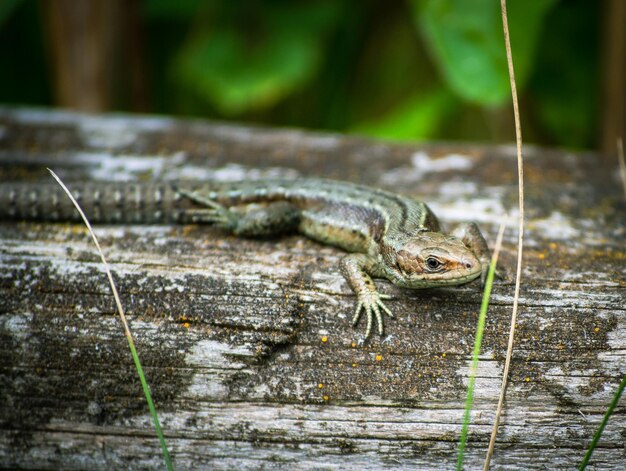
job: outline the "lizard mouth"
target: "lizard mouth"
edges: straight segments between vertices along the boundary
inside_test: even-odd
[[[465,273],[461,273],[458,271],[451,271],[441,274],[441,276],[435,279],[431,277],[424,280],[428,282],[432,281],[436,286],[447,285],[458,285],[467,283],[474,280],[480,276],[481,270],[477,271],[470,271]]]
[[[396,282],[399,286],[411,289],[427,288],[434,287],[462,285],[470,282],[476,279],[480,276],[482,271],[480,263],[470,268],[463,266],[459,268],[438,273],[414,273],[408,276],[405,275],[400,282]]]
[[[459,273],[449,272],[443,275],[441,279],[437,280],[438,284],[447,284],[454,285],[463,284],[472,281],[480,276],[481,272],[480,270],[476,271],[471,271],[464,274]]]

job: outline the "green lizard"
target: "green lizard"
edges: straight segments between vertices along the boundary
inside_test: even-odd
[[[390,298],[377,290],[372,278],[385,278],[400,287],[413,289],[464,284],[480,277],[485,277],[489,261],[489,251],[485,240],[475,223],[465,225],[453,235],[443,234],[438,220],[426,204],[413,198],[346,182],[317,179],[278,179],[224,183],[168,182],[148,184],[97,182],[68,185],[93,223],[200,223],[215,224],[239,236],[266,236],[295,231],[318,242],[339,247],[349,252],[340,262],[340,271],[358,298],[352,324],[357,324],[362,313],[366,314],[367,322],[365,337],[369,337],[376,318],[379,334],[383,335],[383,313],[394,317],[383,301]],[[54,221],[77,221],[79,215],[57,185],[2,183],[0,187],[0,219],[30,219]]]

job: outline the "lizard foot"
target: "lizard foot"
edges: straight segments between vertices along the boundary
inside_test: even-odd
[[[177,189],[178,194],[204,207],[200,208],[188,209],[183,212],[189,221],[194,223],[211,224],[215,224],[226,229],[233,229],[236,225],[236,216],[227,208],[213,200],[193,191],[188,191],[184,189]]]
[[[391,299],[390,295],[381,294],[376,291],[372,291],[358,296],[358,302],[353,320],[353,326],[357,326],[362,310],[367,314],[367,323],[365,337],[366,340],[370,335],[374,317],[375,316],[377,321],[379,334],[382,336],[384,331],[383,318],[383,310],[390,318],[394,317],[390,310],[385,305],[382,300],[385,299]]]
[[[187,219],[191,222],[205,224],[214,224],[229,229],[233,224],[232,219],[226,210],[220,209],[210,209],[202,208],[200,209],[187,209],[184,213]]]

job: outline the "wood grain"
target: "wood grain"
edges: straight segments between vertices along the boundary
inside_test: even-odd
[[[96,231],[113,270],[177,469],[450,469],[454,467],[481,293],[478,285],[407,292],[379,279],[380,290],[393,296],[389,303],[397,318],[386,322],[386,336],[360,344],[365,326],[350,327],[355,300],[337,269],[342,252],[295,236],[272,240],[237,239],[210,226],[96,226]],[[621,198],[618,173],[599,169],[592,155],[528,147],[526,151],[527,243],[518,330],[505,411],[492,463],[495,469],[572,469],[578,465],[626,368],[626,205]],[[146,469],[164,465],[104,272],[84,228],[78,224],[0,223],[0,467],[50,469]],[[423,198],[448,226],[475,219],[492,240],[505,211],[515,215],[516,189],[515,148],[453,144],[392,144],[353,137],[160,118],[119,115],[95,116],[52,111],[0,108],[0,180],[48,181],[45,167],[53,168],[66,182],[81,180],[147,181],[181,179],[322,176],[378,186]],[[502,374],[513,288],[511,280],[495,284],[480,365],[466,461],[468,470],[480,467],[486,449]],[[622,400],[609,422],[591,463],[597,469],[625,469],[626,415]],[[502,259],[512,272],[516,234],[508,229]]]

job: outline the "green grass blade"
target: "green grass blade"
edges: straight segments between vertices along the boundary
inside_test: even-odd
[[[501,223],[493,255],[490,263],[488,273],[486,278],[480,312],[478,321],[470,371],[463,421],[458,450],[457,457],[456,469],[460,471],[463,467],[464,454],[467,442],[468,431],[473,400],[476,373],[488,308],[496,268],[497,260],[501,245],[505,224]]]
[[[144,393],[151,414],[167,468],[169,471],[173,471],[173,468],[156,410],[151,395],[150,390],[143,371],[126,318],[120,298],[108,263],[102,251],[98,240],[87,217],[78,203],[64,183],[60,179],[52,170],[48,169],[52,176],[56,180],[66,193],[78,211],[96,247],[99,254],[109,281],[120,317],[124,327],[125,333]]]
[[[622,379],[622,380],[602,420],[590,444],[586,454],[579,468],[580,471],[584,470],[588,464],[595,448],[611,415],[616,407],[626,386],[626,374]]]
[[[162,431],[160,423],[151,395],[150,389],[144,374],[132,337],[127,337],[127,338],[133,359],[144,393],[154,424],[155,431],[158,437],[162,452],[168,471],[173,471],[173,467],[167,446]]]
[[[458,449],[456,469],[462,470],[465,449],[466,447],[469,423],[473,400],[475,381],[475,377],[482,340],[491,290],[495,271],[495,265],[491,262],[487,277],[478,322],[476,336],[475,340],[468,386],[460,440]]]

